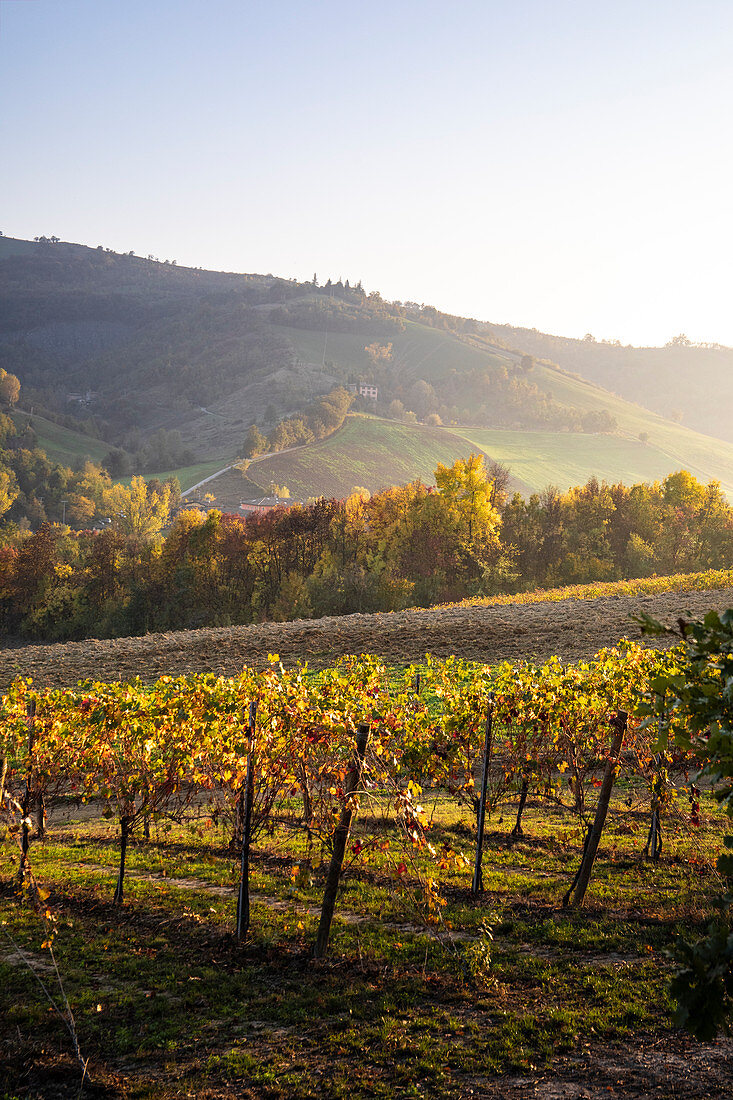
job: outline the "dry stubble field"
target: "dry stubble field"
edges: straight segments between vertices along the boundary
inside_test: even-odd
[[[504,660],[544,660],[555,654],[567,660],[586,659],[624,637],[639,638],[640,630],[630,617],[643,611],[670,623],[680,616],[699,617],[712,608],[720,610],[733,606],[733,588],[708,591],[672,592],[658,595],[602,597],[499,606],[466,606],[372,614],[361,614],[291,622],[202,629],[109,640],[89,640],[62,644],[32,645],[0,650],[0,687],[5,688],[17,675],[30,676],[38,685],[72,686],[85,677],[104,681],[132,679],[137,676],[148,682],[161,676],[210,671],[228,675],[236,674],[243,666],[262,667],[271,653],[277,653],[288,668],[300,660],[315,668],[329,665],[341,655],[367,652],[379,655],[389,663],[408,663],[421,659],[428,652],[442,658],[454,654],[467,659],[492,663]]]

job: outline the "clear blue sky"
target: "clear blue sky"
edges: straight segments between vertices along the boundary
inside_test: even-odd
[[[12,236],[48,235],[217,269],[356,279],[392,298],[430,303],[448,311],[569,334],[657,344],[684,330],[692,339],[732,343],[733,5],[730,0],[574,0],[440,0],[373,0],[368,5],[323,0],[0,0],[0,229]]]

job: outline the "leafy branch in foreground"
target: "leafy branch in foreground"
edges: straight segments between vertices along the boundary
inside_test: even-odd
[[[725,805],[728,817],[733,817],[733,608],[719,614],[712,610],[700,621],[678,620],[678,632],[644,615],[643,628],[650,634],[679,634],[682,638],[677,668],[660,673],[649,682],[651,691],[638,711],[650,721],[659,721],[657,701],[664,698],[667,711],[659,723],[660,739],[668,742],[671,735],[677,745],[694,749],[703,764],[702,773],[711,776],[717,786],[716,797]],[[720,916],[710,924],[706,936],[695,942],[681,942],[679,949],[680,968],[672,981],[672,991],[678,1002],[677,1021],[699,1039],[710,1040],[722,1029],[728,1030],[733,1012],[733,924],[731,884],[733,876],[733,835],[724,836],[725,851],[719,856],[717,867],[727,882],[727,889],[720,901]]]

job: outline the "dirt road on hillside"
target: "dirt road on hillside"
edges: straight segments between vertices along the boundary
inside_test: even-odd
[[[640,632],[629,616],[643,610],[669,622],[681,615],[701,616],[712,607],[718,610],[733,606],[733,588],[704,592],[673,592],[655,596],[615,597],[490,607],[461,607],[376,614],[357,614],[304,621],[203,629],[112,640],[91,640],[62,644],[28,646],[0,650],[0,688],[5,688],[17,675],[30,676],[38,685],[71,686],[87,676],[104,681],[140,678],[148,683],[162,675],[209,671],[235,675],[245,664],[257,667],[266,664],[269,653],[277,653],[287,667],[306,660],[313,668],[328,665],[341,655],[370,652],[396,663],[421,659],[426,652],[443,657],[454,653],[469,659],[491,662],[525,659],[540,660],[556,654],[566,659],[584,659],[625,636],[639,640]]]

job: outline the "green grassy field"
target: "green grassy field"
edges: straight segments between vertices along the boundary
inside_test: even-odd
[[[665,819],[666,848],[658,864],[639,858],[647,827],[648,792],[618,786],[584,910],[563,910],[559,904],[581,857],[583,828],[553,806],[531,798],[523,817],[523,836],[511,838],[517,798],[511,794],[489,820],[485,841],[483,894],[475,899],[470,892],[474,827],[470,813],[446,797],[428,799],[433,844],[466,853],[467,863],[440,872],[447,903],[433,932],[421,921],[414,902],[414,869],[396,873],[394,852],[378,850],[347,867],[325,962],[311,958],[328,859],[302,833],[279,824],[257,841],[251,857],[252,921],[250,935],[240,948],[233,939],[237,862],[227,850],[228,831],[213,828],[204,808],[181,824],[154,825],[150,843],[138,838],[129,850],[125,905],[111,905],[119,840],[115,824],[101,817],[102,805],[52,807],[47,840],[31,846],[33,864],[56,923],[54,953],[87,1070],[88,1095],[167,1099],[180,1096],[290,1098],[524,1096],[511,1090],[520,1078],[538,1096],[552,1079],[561,1090],[551,1095],[678,1095],[669,1085],[695,1044],[674,1030],[667,982],[672,968],[667,953],[679,933],[701,928],[719,882],[711,866],[719,842],[720,812],[709,792],[703,796],[701,828],[689,830],[684,811]],[[17,950],[21,949],[51,993],[60,999],[42,920],[12,894],[17,852],[3,847],[0,911],[4,931],[0,954],[0,1087],[6,1097],[78,1097],[81,1076],[68,1033]],[[704,1075],[691,1060],[686,1079],[713,1090],[684,1092],[684,1096],[719,1096],[725,1057],[708,1046]],[[355,842],[379,828],[379,811],[363,808],[351,837]],[[643,1060],[645,1049],[670,1051],[669,1080],[662,1061]]]
[[[514,431],[474,428],[453,428],[452,434],[462,436],[470,449],[479,450],[509,467],[513,474],[536,492],[551,484],[564,491],[572,486],[583,484],[592,476],[612,482],[622,481],[627,484],[661,479],[680,466],[674,458],[652,445],[613,435],[592,435],[568,433]],[[733,472],[732,468],[729,491],[733,491]],[[709,469],[705,481],[714,474]]]
[[[648,443],[670,459],[669,471],[684,468],[704,482],[712,478],[718,479],[728,495],[733,497],[733,444],[699,433],[675,423],[582,380],[538,365],[532,374],[537,384],[553,393],[559,401],[582,409],[605,408],[615,417],[620,429],[637,440],[640,432],[648,433]]]
[[[182,492],[220,470],[227,464],[227,460],[214,459],[208,461],[153,474],[144,475],[147,482],[153,477],[162,481],[173,476],[178,479]]]
[[[507,465],[513,476],[512,487],[526,495],[552,484],[563,490],[584,483],[591,477],[630,484],[661,479],[677,469],[686,468],[702,480],[718,479],[729,496],[733,498],[733,453],[728,464],[725,443],[709,440],[708,454],[702,457],[700,440],[693,440],[692,458],[706,458],[704,464],[680,458],[675,447],[668,449],[619,435],[513,431],[464,427],[450,428],[430,428],[420,425],[412,426],[375,418],[350,416],[341,430],[325,441],[253,462],[249,476],[266,490],[271,482],[287,486],[295,500],[323,495],[342,497],[359,484],[373,491],[394,484],[403,484],[418,478],[432,485],[437,462],[449,464],[475,450]],[[209,490],[217,497],[217,487]],[[219,478],[211,485],[219,487]]]
[[[250,477],[265,487],[271,482],[287,486],[294,498],[304,500],[311,496],[344,497],[357,485],[373,491],[393,485],[402,485],[420,477],[426,484],[434,484],[434,471],[438,463],[450,464],[466,453],[467,441],[449,430],[407,425],[368,417],[350,416],[339,431],[322,442],[253,462],[249,471]]]
[[[86,457],[98,464],[110,451],[110,443],[73,431],[35,414],[32,418],[32,426],[38,440],[38,445],[47,455],[52,462],[69,464]],[[12,413],[12,417],[19,430],[26,426],[30,417],[27,412],[17,410]]]

